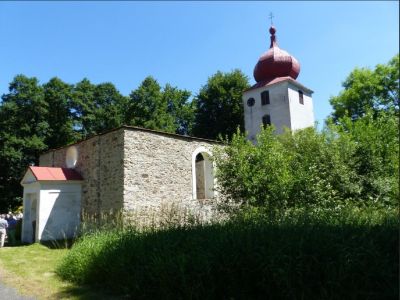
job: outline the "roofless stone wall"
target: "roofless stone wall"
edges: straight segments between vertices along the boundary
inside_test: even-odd
[[[193,153],[200,148],[206,149],[211,153],[213,147],[221,144],[210,141],[174,135],[132,127],[123,127],[104,134],[93,137],[73,145],[78,149],[78,160],[75,168],[84,178],[82,189],[82,212],[84,216],[91,216],[101,214],[107,214],[119,211],[124,213],[125,219],[129,219],[138,225],[145,226],[171,221],[171,219],[194,218],[201,221],[210,220],[216,213],[215,200],[193,199]],[[40,157],[40,166],[57,167],[66,167],[65,159],[67,150],[70,146],[47,152]]]
[[[119,211],[123,208],[123,143],[124,131],[122,128],[102,135],[98,135],[73,145],[78,149],[78,159],[75,168],[82,176],[84,180],[82,187],[82,214],[88,216]],[[40,166],[57,167],[66,167],[66,153],[69,146],[54,150],[52,150],[40,156]]]
[[[192,173],[193,153],[201,147],[206,148],[211,153],[213,147],[218,144],[203,140],[155,133],[133,130],[125,130],[124,157],[124,209],[126,214],[142,224],[150,222],[157,223],[162,222],[170,217],[178,218],[191,217],[202,220],[209,220],[215,212],[215,201],[193,199],[193,177]]]

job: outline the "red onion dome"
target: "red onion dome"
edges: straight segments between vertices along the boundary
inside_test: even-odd
[[[276,30],[274,26],[271,26],[269,30],[271,37],[270,36],[271,42],[270,47],[268,51],[261,55],[254,69],[254,77],[257,82],[271,80],[278,77],[282,77],[289,76],[294,79],[298,77],[300,70],[300,65],[298,61],[292,56],[284,50],[280,49],[277,43],[275,35]]]

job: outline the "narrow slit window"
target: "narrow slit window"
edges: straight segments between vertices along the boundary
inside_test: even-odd
[[[270,115],[264,115],[262,119],[262,122],[264,126],[268,126],[271,125],[271,120]]]
[[[300,89],[298,92],[299,96],[299,103],[303,105],[304,105],[304,100],[303,93]]]
[[[263,91],[261,94],[261,104],[264,105],[270,104],[269,91]]]

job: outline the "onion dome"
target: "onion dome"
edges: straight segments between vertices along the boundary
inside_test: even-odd
[[[275,34],[276,30],[274,26],[271,26],[269,30],[271,37],[270,36],[271,42],[270,47],[268,51],[261,55],[254,69],[254,77],[257,82],[269,81],[278,77],[284,77],[288,76],[294,79],[298,77],[300,70],[300,65],[298,61],[292,56],[284,50],[280,49],[277,43]]]

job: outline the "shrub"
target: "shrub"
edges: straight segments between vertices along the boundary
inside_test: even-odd
[[[349,207],[330,211],[294,209],[266,218],[264,214],[247,213],[247,217],[238,218],[223,224],[165,229],[139,233],[128,229],[111,232],[102,232],[86,236],[77,242],[58,268],[58,274],[65,279],[113,291],[121,296],[136,299],[322,299],[398,299],[398,220],[395,212]]]
[[[309,128],[276,136],[272,126],[261,130],[255,146],[239,131],[232,137],[232,142],[223,148],[216,149],[214,153],[217,169],[218,190],[226,197],[226,202],[232,202],[245,206],[257,207],[272,210],[306,206],[324,208],[330,208],[341,205],[345,202],[355,202],[361,205],[381,205],[392,208],[398,201],[399,191],[398,187],[399,175],[399,138],[397,132],[398,121],[392,114],[383,114],[376,116],[368,114],[363,118],[353,121],[343,119],[341,125],[329,125],[319,132],[313,128]]]

